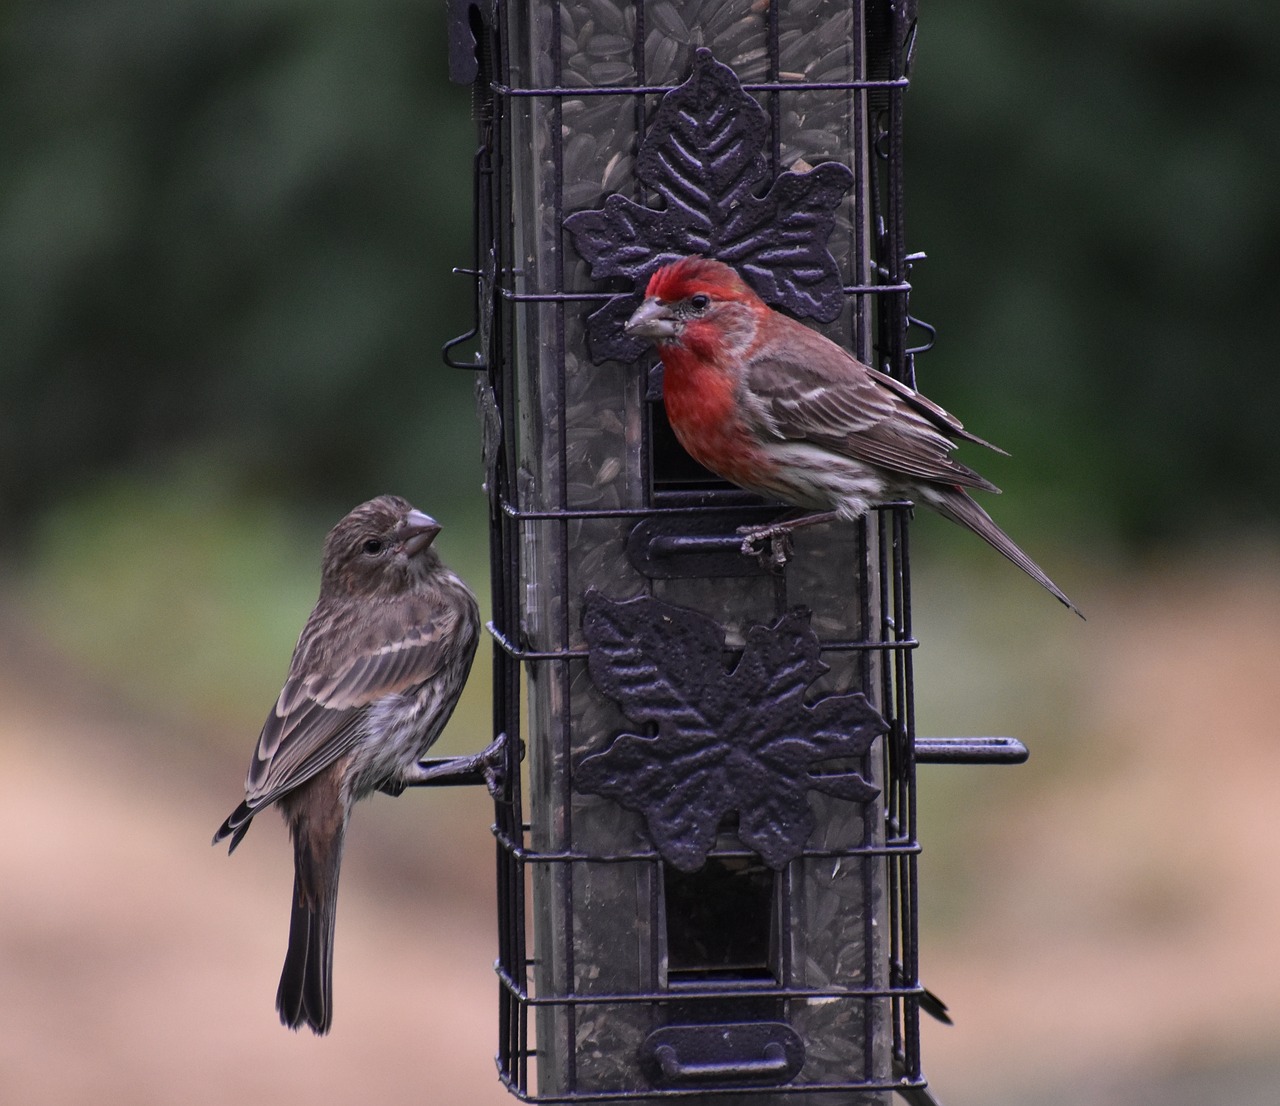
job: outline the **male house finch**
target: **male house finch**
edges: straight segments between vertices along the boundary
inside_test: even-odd
[[[214,834],[214,844],[229,836],[233,852],[259,810],[278,800],[294,844],[295,876],[288,948],[275,1002],[283,1024],[295,1030],[305,1023],[319,1035],[329,1031],[332,1015],[331,976],[336,897],[345,830],[353,803],[377,789],[394,794],[441,773],[420,762],[449,719],[468,675],[477,644],[479,615],[476,599],[465,583],[444,565],[431,545],[441,526],[400,497],[380,496],[355,508],[332,529],[325,540],[320,597],[299,637],[284,687],[261,732],[246,782],[246,798]]]
[[[872,506],[902,499],[923,503],[979,535],[1079,615],[1078,608],[967,493],[966,489],[999,490],[976,472],[950,457],[959,438],[1003,452],[964,429],[959,420],[909,387],[861,363],[843,348],[798,322],[769,308],[728,265],[692,255],[657,270],[648,283],[645,300],[624,326],[627,334],[656,341],[664,369],[664,400],[669,421],[684,450],[706,468],[745,489],[823,514],[747,532],[747,543],[817,521],[858,518]]]

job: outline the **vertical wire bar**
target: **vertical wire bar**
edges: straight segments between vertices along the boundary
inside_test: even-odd
[[[865,517],[858,521],[858,560],[866,577],[866,584],[860,590],[859,627],[865,640],[873,640],[872,605],[873,586],[883,591],[883,575],[876,576],[872,565],[868,521]],[[892,802],[892,770],[888,752],[891,745],[891,733],[881,737],[881,771],[883,808],[877,803],[867,803],[864,815],[864,840],[872,841],[876,832],[884,832],[888,838],[887,828],[876,825],[878,819],[887,822]],[[862,863],[864,902],[875,903],[877,873],[883,870],[889,918],[887,936],[891,942],[895,913],[891,862],[887,856],[882,860],[867,858]],[[863,1002],[863,1078],[875,1076],[877,1035],[884,1032],[879,1012],[873,1008],[875,999]],[[864,920],[864,947],[869,950],[877,949],[875,909],[866,909]],[[869,649],[860,655],[861,686],[867,694],[872,691],[873,657]],[[864,224],[858,223],[859,250],[864,250],[867,244]],[[857,327],[858,343],[864,342],[864,327]],[[882,945],[887,938],[881,935],[877,941]]]
[[[904,89],[895,87],[889,94],[889,197],[893,271],[889,278],[898,285],[906,278],[906,255],[903,169]],[[899,650],[903,698],[904,739],[902,748],[905,801],[905,829],[909,843],[917,840],[916,801],[913,660],[908,649]],[[904,920],[908,928],[904,941],[904,976],[911,986],[919,986],[918,937],[918,862],[913,850],[904,856],[906,875]],[[911,635],[909,554],[909,523],[905,512],[895,511],[898,518],[898,561],[901,596],[900,628],[905,639]],[[914,386],[914,374],[906,359],[909,293],[904,291],[891,296],[897,310],[892,337],[894,368],[899,378]],[[920,1078],[919,1020],[920,1014],[918,998],[904,1002],[904,1059],[909,1078]],[[894,78],[905,76],[902,52],[908,30],[904,5],[894,5],[891,41],[891,74]]]
[[[867,221],[868,174],[874,170],[874,157],[866,147],[866,115],[867,99],[865,90],[855,89],[850,93],[851,125],[850,161],[854,176],[853,194],[854,270],[850,275],[853,285],[861,285],[875,272]],[[889,863],[868,858],[861,862],[863,913],[863,938],[868,986],[876,984],[876,960],[883,958],[883,936],[876,933],[877,902],[881,893],[887,893],[892,934],[893,897]],[[859,520],[857,543],[862,577],[859,588],[859,633],[868,641],[872,636],[872,588],[883,593],[885,577],[871,565],[868,518]],[[884,1032],[878,1001],[873,998],[862,1001],[862,1079],[877,1075],[877,1035]],[[892,773],[883,751],[889,744],[889,734],[882,738],[882,802],[867,803],[863,813],[863,840],[869,842],[887,830],[880,823],[886,819],[892,799]],[[869,364],[871,337],[865,297],[857,293],[850,302],[850,330],[854,355]],[[868,65],[863,4],[852,5],[853,76],[857,80],[865,79]],[[869,651],[861,656],[861,687],[870,694],[874,659]],[[882,877],[887,886],[881,890],[877,885]]]
[[[634,8],[635,14],[635,28],[633,40],[633,64],[635,68],[637,86],[642,87],[647,85],[645,49],[646,33],[644,0],[635,0]],[[633,98],[639,107],[636,130],[637,136],[642,135],[644,131],[643,106],[643,96],[637,96]]]
[[[491,114],[480,122],[479,148],[473,161],[473,261],[477,333],[480,329],[484,298],[489,291],[484,284],[481,257],[490,234],[491,223],[489,178],[486,174],[493,138]],[[506,468],[503,456],[505,444],[500,428],[491,470],[486,472],[489,496],[489,550],[491,613],[496,625],[504,625],[504,544],[497,511],[498,491],[503,485]],[[511,962],[511,903],[508,875],[510,862],[501,840],[495,840],[495,872],[498,920],[498,964],[504,968]],[[507,705],[505,677],[506,666],[501,650],[494,649],[490,655],[493,686],[491,721],[493,735],[506,732]],[[499,978],[499,1039],[497,1060],[500,1073],[509,1073],[512,1057],[511,1006],[509,994]],[[482,335],[482,355],[486,366],[484,379],[499,410],[502,395],[490,332]],[[494,827],[503,828],[508,822],[509,793],[495,795]],[[489,79],[482,64],[477,79],[478,83]],[[478,52],[487,53],[489,44],[477,42]]]
[[[779,81],[779,4],[771,1],[766,8],[766,50],[768,62],[768,82],[776,85]],[[772,175],[776,176],[781,168],[781,95],[778,91],[768,92],[771,141],[770,162]]]
[[[901,650],[898,659],[901,706],[900,718],[903,738],[901,745],[904,804],[904,835],[908,841],[914,841],[914,765],[911,748],[914,739],[911,706],[911,659],[907,650]],[[914,855],[903,856],[901,863],[904,870],[903,899],[903,921],[904,929],[902,949],[903,983],[914,987],[918,981],[918,951],[915,936],[917,904],[917,871]],[[899,511],[895,513],[895,557],[899,583],[898,607],[900,624],[904,626],[909,621],[906,562],[907,520]],[[919,1007],[917,999],[905,999],[904,1004],[903,1044],[908,1076],[918,1078],[918,1043]]]
[[[852,98],[853,106],[852,147],[855,155],[853,169],[855,177],[853,194],[855,241],[855,257],[869,275],[873,273],[867,229],[867,205],[869,184],[873,184],[876,170],[874,152],[867,148],[867,119],[868,99],[866,89],[854,89]],[[873,364],[868,313],[864,310],[865,296],[859,292],[853,299],[851,323],[855,355],[866,364]],[[866,33],[863,5],[857,3],[854,7],[853,41],[866,44]],[[865,47],[860,53],[855,72],[855,79],[865,79],[868,72]],[[863,284],[860,273],[854,275],[854,284]]]
[[[649,920],[647,982],[651,992],[656,996],[670,977],[663,969],[667,945],[664,869],[661,860],[654,860],[641,868],[648,885],[646,889]],[[632,46],[633,62],[639,87],[645,87],[648,83],[645,45],[647,37],[645,0],[634,0],[635,26]],[[646,130],[646,105],[644,95],[633,96],[635,119],[634,148],[629,152],[633,163]],[[652,489],[652,463],[650,434],[642,434],[639,460],[640,472],[648,474],[648,485]],[[659,1019],[656,1003],[650,1018],[650,1026],[655,1027]],[[641,191],[633,173],[630,186],[633,196]],[[653,581],[647,581],[644,591],[653,594]]]
[[[512,224],[513,197],[508,188],[494,188],[494,314],[499,323],[503,390],[501,406],[506,470],[502,493],[509,502],[518,502],[519,432],[515,416],[517,397],[516,329],[511,320],[515,309],[499,292],[504,270],[510,272],[515,263],[507,230]],[[512,997],[517,1048],[516,1069],[512,1074],[520,1094],[527,1092],[529,1084],[529,1007],[523,997],[528,991],[526,864],[522,857],[511,857],[510,888],[514,910],[511,959],[505,966],[509,978],[519,984],[519,994]],[[518,612],[520,601],[520,533],[518,521],[497,510],[504,536],[504,596],[506,624],[501,628],[509,640],[518,640]],[[499,650],[506,659],[505,680],[508,696],[507,731],[519,740],[522,668],[518,661]],[[514,773],[510,822],[506,827],[507,839],[525,846],[521,766],[517,759]],[[495,181],[506,180],[506,152],[511,140],[510,100],[499,97],[498,101],[501,132],[496,142]],[[498,33],[499,73],[510,73],[513,24],[502,19]]]
[[[491,601],[495,623],[506,631],[510,623],[511,601],[514,592],[509,555],[510,534],[498,505],[499,497],[510,493],[514,440],[506,421],[501,419],[492,472],[485,475],[493,482],[490,489],[491,565]],[[518,697],[518,682],[513,689],[511,661],[502,649],[493,648],[494,727],[517,745],[507,753],[508,778],[495,810],[497,824],[509,840],[520,809],[518,698],[513,727],[513,694]],[[501,840],[497,844],[499,875],[500,934],[499,963],[510,976],[523,959],[523,904],[516,887],[516,862]],[[491,117],[487,124],[484,145],[488,151],[483,164],[477,164],[477,205],[483,212],[487,225],[477,241],[477,271],[486,271],[483,256],[492,239],[496,215],[494,211],[493,164],[499,124]],[[499,979],[501,1031],[499,1065],[505,1077],[512,1077],[521,1061],[520,1005]],[[491,327],[485,351],[495,406],[501,413],[508,393],[507,365],[492,331],[494,287],[490,285],[486,291],[490,299],[487,309]],[[493,115],[500,110],[494,103]]]
[[[886,737],[886,752],[890,785],[886,831],[895,842],[901,841],[901,815],[904,798],[904,784],[901,769],[901,725],[897,693],[897,650],[891,650],[892,655],[883,657],[883,685],[890,729]],[[880,540],[881,604],[881,628],[885,640],[896,640],[894,625],[896,620],[890,612],[898,590],[893,553],[895,543],[893,534],[894,520],[890,513],[879,512],[877,520]],[[903,875],[900,856],[889,859],[889,901],[890,913],[888,957],[892,965],[900,963],[906,907],[902,899]],[[896,994],[891,1001],[893,1036],[892,1044],[895,1051],[900,1047],[899,1026],[903,1002]]]
[[[565,290],[565,270],[563,250],[564,188],[563,102],[558,94],[550,99],[550,148],[552,163],[553,226],[555,230],[546,243],[553,252],[553,285],[557,294]],[[553,304],[554,320],[554,348],[551,360],[554,366],[557,410],[555,445],[558,455],[556,501],[562,513],[568,511],[567,422],[568,401],[565,374],[566,336],[564,302]],[[555,662],[556,678],[560,687],[560,807],[565,845],[574,850],[571,774],[569,768],[572,743],[571,662],[566,659]],[[568,519],[561,517],[555,524],[557,558],[553,570],[560,574],[559,601],[553,638],[564,651],[570,648],[569,592],[570,582]],[[577,994],[574,919],[576,865],[566,864],[562,881],[562,916],[566,921],[563,937],[566,989],[572,994]],[[577,1087],[576,1036],[578,1017],[576,1004],[565,1007],[564,1030],[564,1056],[566,1087]],[[564,86],[561,0],[555,0],[550,37],[551,66],[555,88]]]
[[[492,472],[485,474],[490,481],[490,562],[492,614],[496,626],[508,629],[512,588],[508,553],[510,536],[497,502],[508,492],[514,464],[514,440],[507,420],[501,419]],[[476,168],[476,226],[475,263],[477,284],[480,288],[489,269],[488,257],[499,216],[492,206],[500,202],[493,187],[495,163],[502,164],[502,103],[485,87],[480,94],[489,97],[488,117],[484,122]],[[516,900],[514,881],[515,860],[501,840],[496,843],[499,915],[499,966],[510,975],[522,958],[521,903]],[[499,978],[499,1070],[505,1080],[517,1079],[523,1051],[520,1032],[523,1013],[519,1002]],[[481,293],[488,297],[484,309],[490,321],[490,331],[484,335],[489,384],[497,411],[502,412],[508,392],[508,360],[499,345],[504,328],[494,329],[495,287],[489,283]],[[519,742],[518,728],[511,727],[511,662],[502,649],[493,649],[494,729]],[[514,777],[495,803],[495,822],[509,839],[512,821],[519,818],[519,757],[508,754],[507,763],[515,765]],[[487,41],[477,43],[481,57],[495,60],[494,42],[498,29],[483,22],[479,32]],[[477,80],[490,83],[492,75],[482,63]],[[499,49],[496,60],[503,65]]]
[[[786,572],[776,573],[773,579],[774,599],[774,609],[775,617],[782,617],[789,609]]]
[[[908,841],[914,844],[917,839],[915,740],[913,660],[910,650],[901,649],[904,687],[904,740],[903,744],[905,788],[907,798],[906,831]],[[905,954],[904,974],[914,987],[919,984],[918,897],[918,858],[913,850],[904,857],[907,869],[907,899],[910,907],[905,913],[910,928],[904,943]],[[915,1080],[920,1074],[919,1037],[919,1001],[913,1000],[906,1003],[905,1049],[908,1074]],[[911,607],[909,557],[909,528],[904,517],[901,528],[901,541],[903,632],[906,639],[911,637]]]
[[[793,943],[789,929],[793,915],[793,874],[799,866],[798,862],[792,862],[774,875],[775,901],[772,908],[776,913],[770,924],[771,929],[777,928],[777,971],[778,983],[785,988],[791,988],[796,982],[793,952]],[[787,999],[782,1002],[782,1018],[788,1024],[792,1024],[794,1017],[792,1000]]]

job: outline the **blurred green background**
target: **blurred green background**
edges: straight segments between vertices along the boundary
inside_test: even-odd
[[[481,796],[421,796],[360,811],[364,874],[343,877],[357,912],[339,930],[338,1029],[327,1043],[292,1038],[275,1027],[269,999],[284,941],[287,856],[279,826],[255,830],[260,861],[214,855],[203,841],[238,797],[242,768],[314,595],[321,537],[350,505],[384,490],[405,495],[444,522],[443,555],[485,591],[485,508],[469,373],[444,368],[437,352],[470,318],[469,284],[449,269],[469,261],[471,125],[468,90],[447,84],[443,3],[396,0],[51,0],[4,6],[0,27],[0,642],[11,703],[0,746],[12,790],[1,924],[0,1090],[10,1102],[167,1101],[198,1083],[206,1100],[348,1100],[496,1102],[488,816]],[[1250,1103],[1280,1040],[1276,870],[1247,850],[1240,879],[1206,879],[1230,844],[1183,844],[1231,811],[1275,807],[1271,793],[1240,793],[1270,762],[1276,668],[1280,459],[1274,423],[1280,385],[1264,358],[1280,297],[1280,7],[1191,0],[977,0],[923,7],[915,77],[907,102],[907,225],[918,264],[912,309],[940,332],[918,365],[920,387],[1014,457],[970,457],[1007,492],[991,509],[1091,616],[1081,627],[977,543],[930,518],[916,527],[920,726],[924,733],[1015,732],[1035,751],[1027,768],[923,772],[925,966],[960,1025],[926,1041],[926,1064],[949,1102],[1137,1102],[1135,1087],[1185,1088],[1257,1071],[1219,1101]],[[123,894],[140,856],[135,894],[152,906],[150,925],[102,953],[76,920]],[[441,750],[476,749],[487,740],[488,669],[484,656]],[[1048,1019],[1019,1062],[993,1060],[1032,1010]],[[1220,996],[1190,969],[1228,946],[1241,952],[1214,976],[1242,982]],[[462,954],[438,932],[473,941],[472,974],[450,992],[438,980]],[[1182,924],[1187,932],[1139,979],[1123,974]],[[152,904],[158,885],[181,889],[185,914]],[[1117,990],[1135,999],[1120,1030],[1109,1023]],[[1169,749],[1169,730],[1202,719],[1204,727]],[[408,967],[379,977],[388,948]],[[1152,1026],[1184,1003],[1199,1015]],[[1233,933],[1212,907],[1258,931]]]

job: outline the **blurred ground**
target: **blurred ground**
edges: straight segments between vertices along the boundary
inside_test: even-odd
[[[509,1100],[493,1073],[496,1021],[490,811],[483,793],[411,793],[408,802],[379,798],[359,808],[344,866],[335,970],[336,1031],[325,1040],[284,1030],[272,1006],[286,934],[292,863],[282,822],[274,815],[259,819],[233,858],[208,846],[213,830],[237,800],[244,764],[206,751],[213,743],[197,728],[164,728],[119,706],[110,692],[72,683],[39,655],[39,645],[7,635],[0,678],[0,775],[7,783],[0,828],[0,1102],[24,1106],[217,1104],[500,1103]],[[246,758],[254,735],[243,735]]]
[[[955,1027],[925,1026],[925,1068],[949,1106],[1005,1104],[1275,1103],[1280,1082],[1280,741],[1280,560],[1270,548],[1255,555],[1154,567],[1072,591],[1091,618],[1082,626],[1007,574],[992,578],[1039,630],[1014,655],[992,660],[993,616],[931,601],[945,586],[924,578],[917,595],[922,732],[973,732],[986,724],[1026,738],[1034,755],[1021,768],[922,770],[926,982],[952,1005]],[[271,1005],[284,944],[290,872],[282,825],[263,817],[233,859],[207,842],[233,804],[254,734],[210,735],[197,723],[162,722],[70,672],[11,613],[0,618],[0,772],[6,784],[0,827],[0,1102],[45,1106],[171,1103],[498,1103],[509,1101],[494,1077],[496,1001],[488,804],[482,794],[449,791],[373,800],[355,816],[338,921],[335,1030],[325,1041],[283,1031]],[[453,727],[451,748],[481,743]]]
[[[1080,660],[1067,737],[1080,743],[1069,763],[1039,757],[1034,733],[1027,735],[1033,758],[1019,769],[961,769],[960,774],[1003,772],[997,809],[979,815],[965,842],[971,897],[958,927],[937,919],[926,929],[924,959],[929,985],[955,1002],[956,1027],[925,1026],[926,1067],[950,1103],[1004,1102],[1093,1104],[1182,1103],[1264,1104],[1280,1101],[1280,813],[1274,781],[1280,776],[1280,570],[1274,552],[1239,556],[1224,565],[1164,565],[1092,592]],[[925,768],[921,804],[930,804],[938,768]],[[926,835],[921,893],[931,894],[930,841]],[[1036,697],[1036,683],[1025,682],[1021,694]]]

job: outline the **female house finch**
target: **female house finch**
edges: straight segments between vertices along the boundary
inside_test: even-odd
[[[867,366],[832,341],[768,307],[728,265],[692,255],[660,269],[650,278],[644,301],[624,326],[627,334],[656,341],[664,369],[664,400],[669,421],[683,448],[704,467],[749,491],[824,513],[747,533],[747,543],[817,521],[858,518],[874,505],[905,499],[925,504],[980,536],[1079,615],[1079,610],[968,494],[967,488],[998,492],[988,480],[950,457],[958,438],[997,449],[964,429],[959,420],[906,385]]]
[[[465,583],[444,565],[431,545],[441,526],[398,496],[380,496],[355,508],[332,529],[325,540],[320,597],[296,644],[286,683],[261,732],[246,782],[246,798],[214,834],[214,844],[229,836],[233,852],[259,810],[278,800],[294,843],[295,877],[288,947],[275,1004],[283,1023],[294,1030],[305,1024],[321,1035],[331,1027],[331,973],[336,897],[345,830],[353,803],[377,789],[392,793],[440,774],[420,762],[449,719],[469,672],[478,640],[479,614],[476,599]]]

